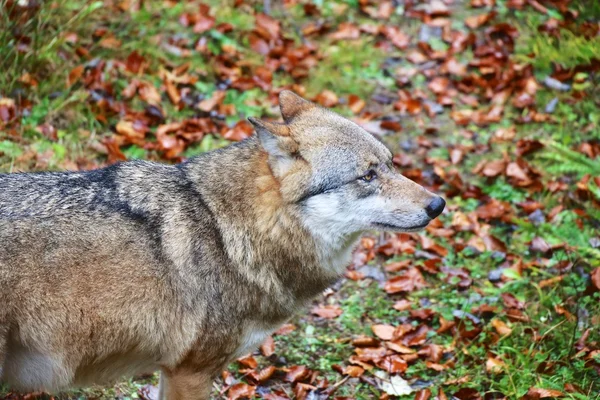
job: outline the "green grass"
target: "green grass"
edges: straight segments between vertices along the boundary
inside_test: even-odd
[[[558,38],[543,34],[536,34],[529,37],[523,42],[517,42],[523,46],[517,50],[525,55],[517,58],[519,61],[532,63],[538,70],[547,72],[550,71],[550,66],[554,63],[558,64],[566,68],[572,68],[581,64],[588,64],[600,54],[600,37],[587,38],[573,34],[572,32],[562,29]]]

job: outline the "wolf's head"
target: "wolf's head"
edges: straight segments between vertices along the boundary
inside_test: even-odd
[[[285,202],[298,205],[303,221],[308,229],[319,236],[326,236],[327,231],[336,236],[351,235],[373,229],[400,232],[412,232],[423,228],[443,211],[446,201],[393,170],[392,153],[373,136],[357,125],[333,112],[305,100],[290,91],[282,91],[280,95],[280,107],[285,122],[281,124],[249,118],[255,127],[261,144],[268,155],[268,162],[275,177],[279,181],[281,194]]]

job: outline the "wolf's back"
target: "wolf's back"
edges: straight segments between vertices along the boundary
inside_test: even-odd
[[[107,168],[85,172],[52,172],[0,174],[0,219],[46,218],[63,214],[90,211],[103,205],[108,205],[116,200],[117,174],[122,167],[117,164]]]

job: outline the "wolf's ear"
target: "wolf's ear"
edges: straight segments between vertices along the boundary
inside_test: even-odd
[[[270,157],[270,164],[275,174],[282,177],[291,167],[295,159],[294,155],[298,150],[298,145],[290,136],[289,128],[287,125],[263,121],[249,116],[248,120],[254,127],[261,145]]]
[[[316,106],[315,104],[308,101],[299,96],[293,92],[288,90],[282,90],[279,95],[279,100],[281,112],[284,119],[287,123],[289,121],[299,114],[304,111],[312,108]]]

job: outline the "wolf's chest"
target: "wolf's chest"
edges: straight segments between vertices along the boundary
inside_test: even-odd
[[[243,330],[237,347],[234,352],[233,357],[235,359],[246,355],[252,352],[260,346],[265,340],[269,336],[279,327],[279,324],[275,325],[259,323],[260,322],[250,322]]]

